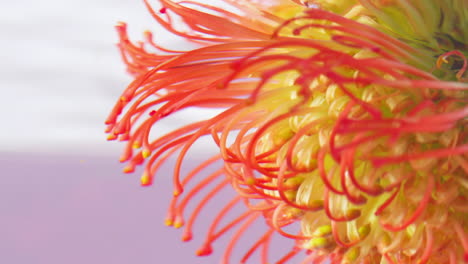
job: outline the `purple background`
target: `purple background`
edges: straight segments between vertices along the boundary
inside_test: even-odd
[[[104,264],[155,263],[218,263],[229,235],[215,245],[214,257],[200,258],[193,256],[205,236],[203,232],[209,222],[213,213],[228,200],[218,199],[209,206],[212,211],[201,216],[195,229],[201,231],[195,234],[194,241],[185,244],[180,241],[181,231],[166,227],[163,223],[172,190],[170,165],[162,168],[153,187],[145,188],[139,187],[139,174],[127,175],[120,172],[123,166],[117,161],[124,144],[106,143],[103,123],[114,102],[131,79],[126,73],[115,44],[118,38],[113,26],[119,21],[128,21],[131,39],[140,40],[144,29],[155,30],[156,41],[163,45],[180,46],[182,42],[166,35],[150,17],[141,0],[45,0],[41,1],[25,0],[21,1],[4,1],[0,10],[0,32],[6,39],[0,43],[0,87],[2,98],[0,109],[1,128],[0,133],[0,264],[67,264],[100,263]],[[165,133],[189,118],[182,115],[158,126],[158,133]],[[196,157],[210,156],[202,145]],[[251,230],[241,244],[251,241],[255,236]],[[191,110],[190,118],[205,114]],[[188,163],[197,164],[200,160],[189,160]],[[237,259],[243,251],[235,252]]]
[[[172,188],[170,165],[163,167],[154,186],[145,188],[139,186],[137,174],[124,174],[119,171],[121,167],[113,157],[85,155],[58,155],[3,153],[0,157],[0,166],[2,170],[2,183],[0,187],[0,204],[1,220],[0,231],[0,263],[27,264],[25,263],[44,264],[65,263],[69,264],[96,263],[111,263],[115,264],[136,263],[218,263],[231,236],[227,235],[214,244],[214,254],[208,257],[196,257],[194,253],[201,244],[207,224],[211,221],[214,212],[229,199],[229,195],[211,201],[208,208],[199,218],[195,227],[194,238],[191,242],[183,243],[180,239],[182,231],[167,227],[163,223]],[[233,254],[233,263],[237,263],[245,251],[247,245],[252,245],[263,225],[262,218],[240,242]],[[274,259],[285,252],[277,249],[290,247],[289,241],[276,241],[269,254]],[[257,254],[249,263],[259,263]],[[195,202],[190,204],[189,208],[193,208]]]
[[[208,259],[194,257],[194,253],[203,237],[201,235],[194,242],[185,244],[180,241],[181,232],[165,226],[163,222],[171,191],[169,178],[158,179],[158,186],[147,188],[139,187],[136,175],[127,175],[120,172],[114,157],[105,157],[53,155],[11,154],[3,153],[0,157],[0,166],[2,170],[2,183],[0,187],[0,210],[1,214],[0,237],[0,263],[31,263],[40,264],[63,263],[162,263],[216,263],[222,250],[216,252],[215,256]]]

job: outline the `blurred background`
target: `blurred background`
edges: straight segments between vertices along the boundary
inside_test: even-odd
[[[159,43],[165,44],[177,41],[165,36],[150,17],[141,0],[111,0],[91,1],[55,0],[27,1],[3,1],[0,5],[0,92],[2,101],[0,105],[0,263],[18,264],[147,263],[217,263],[222,251],[222,247],[210,258],[198,258],[193,255],[204,237],[200,235],[195,242],[186,244],[180,242],[181,233],[163,225],[167,206],[172,190],[170,165],[163,168],[155,187],[140,188],[138,173],[126,176],[121,172],[122,166],[118,161],[123,144],[106,140],[104,121],[114,103],[131,79],[126,73],[116,46],[117,38],[114,26],[118,21],[128,21],[131,38],[139,40],[144,29],[159,31]]]
[[[118,162],[123,143],[106,141],[104,121],[112,106],[131,79],[127,74],[116,46],[117,36],[113,26],[119,21],[128,22],[131,40],[141,40],[143,30],[151,29],[160,45],[183,46],[183,41],[167,35],[151,18],[141,0],[52,0],[24,1],[5,1],[0,4],[0,92],[0,121],[0,263],[19,264],[76,264],[91,263],[111,264],[188,263],[218,263],[230,236],[224,237],[215,247],[213,256],[206,258],[195,257],[195,252],[204,240],[204,232],[195,232],[193,243],[181,243],[181,231],[166,227],[163,223],[172,190],[172,162],[160,170],[154,186],[143,188],[139,186],[139,173],[126,175],[121,172],[123,165]],[[209,205],[211,211],[201,215],[195,227],[196,230],[205,230],[214,212],[228,200],[228,196],[224,199],[218,199]],[[211,154],[204,151],[187,161],[188,168]],[[181,122],[181,116],[162,124],[158,129],[162,134],[173,126],[172,122]],[[240,242],[252,244],[253,240],[248,237]],[[205,113],[191,112],[191,116]],[[237,261],[240,253],[235,253]]]
[[[1,151],[55,153],[75,153],[79,152],[108,155],[121,147],[114,144],[107,144],[102,133],[104,129],[103,121],[116,100],[131,79],[127,74],[116,47],[117,35],[113,27],[119,21],[128,21],[131,36],[135,39],[140,39],[142,30],[158,27],[150,17],[141,0],[94,1],[88,0],[76,1],[43,0],[45,1],[13,1],[0,10],[0,29],[2,33],[0,71],[0,83],[3,98],[1,115],[4,127],[0,132]],[[166,38],[161,36],[160,41],[164,42]]]

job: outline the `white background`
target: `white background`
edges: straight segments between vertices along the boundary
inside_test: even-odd
[[[205,236],[196,231],[194,242],[184,245],[180,242],[181,232],[169,229],[162,225],[172,191],[171,166],[164,166],[159,173],[154,187],[146,188],[139,187],[138,175],[121,175],[122,166],[117,161],[123,144],[106,142],[104,120],[122,91],[131,79],[126,73],[116,46],[117,36],[113,26],[119,21],[128,21],[130,35],[133,40],[141,39],[141,32],[146,29],[154,30],[158,43],[174,46],[182,44],[166,36],[150,17],[141,0],[29,0],[9,1],[3,0],[0,6],[0,263],[19,264],[96,264],[133,264],[180,263],[203,264],[218,263],[226,243],[216,245],[214,257],[197,259],[194,254]],[[218,208],[201,215],[196,229],[205,229]],[[198,164],[208,153],[203,152],[195,158],[187,161],[188,167]],[[229,199],[229,195],[215,200],[214,207],[220,207]],[[169,122],[159,128],[162,134],[174,126]],[[191,111],[191,118],[204,113]],[[251,244],[253,240],[248,238],[240,244]],[[183,116],[172,120],[179,124]],[[220,239],[227,243],[230,236]],[[242,255],[236,254],[235,259]]]
[[[126,73],[116,46],[118,36],[113,27],[119,20],[128,22],[130,35],[133,40],[140,40],[144,29],[156,30],[156,40],[162,44],[175,43],[158,26],[151,17],[140,0],[103,0],[99,1],[87,0],[58,0],[26,1],[3,1],[0,10],[0,128],[0,152],[79,152],[91,150],[95,153],[110,153],[122,148],[122,144],[106,144],[104,132],[104,121],[112,106],[131,79]]]

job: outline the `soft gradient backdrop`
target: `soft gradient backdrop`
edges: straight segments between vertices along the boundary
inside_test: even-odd
[[[116,47],[117,35],[113,28],[117,21],[128,21],[131,38],[140,39],[142,30],[153,29],[160,44],[183,45],[182,41],[166,36],[150,17],[141,0],[46,0],[40,1],[25,0],[21,1],[3,1],[0,5],[0,31],[2,39],[0,43],[0,88],[2,101],[0,105],[0,174],[0,263],[17,264],[86,264],[218,263],[223,250],[222,243],[215,248],[215,255],[209,258],[198,258],[193,255],[204,237],[196,232],[195,242],[184,244],[180,242],[181,233],[163,225],[168,201],[172,192],[170,164],[161,169],[155,187],[143,188],[139,186],[139,175],[125,175],[121,173],[122,165],[117,162],[123,144],[106,142],[103,123],[108,112],[121,92],[131,79],[127,74]],[[182,114],[157,128],[161,134],[186,118]],[[198,222],[198,227],[207,226],[209,219],[205,213]],[[209,206],[214,208],[223,204],[222,198]],[[205,114],[200,112],[191,112],[191,116]],[[197,164],[200,160],[189,160],[188,163]],[[202,151],[202,157],[210,154]]]
[[[115,45],[117,37],[113,27],[117,21],[129,21],[131,35],[136,39],[144,29],[157,29],[140,0],[64,1],[53,0],[27,1],[5,1],[0,4],[0,32],[2,37],[0,53],[0,87],[2,102],[0,106],[1,129],[0,136],[0,263],[18,264],[147,263],[215,263],[218,258],[202,259],[193,256],[199,243],[180,244],[180,233],[162,225],[171,190],[169,166],[165,168],[156,188],[140,188],[137,175],[122,175],[122,165],[117,162],[122,144],[105,142],[103,121],[111,107],[131,78],[127,76]],[[164,43],[175,42],[161,34],[159,40]]]

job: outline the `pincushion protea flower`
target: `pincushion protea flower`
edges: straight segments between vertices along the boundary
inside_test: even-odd
[[[229,186],[237,193],[214,218],[198,255],[209,255],[213,243],[230,229],[238,228],[225,253],[223,263],[228,263],[234,245],[256,219],[263,218],[269,230],[249,247],[241,262],[246,262],[261,246],[261,263],[267,263],[271,236],[276,233],[295,241],[295,246],[275,263],[285,263],[301,251],[308,253],[303,263],[461,263],[468,262],[468,86],[465,73],[467,66],[466,1],[381,1],[322,0],[318,1],[225,1],[235,7],[232,11],[194,1],[160,0],[159,10],[146,1],[149,11],[164,28],[201,46],[188,52],[170,50],[156,45],[150,32],[146,32],[146,41],[135,44],[129,41],[124,22],[116,26],[120,36],[119,46],[129,71],[136,77],[122,95],[107,120],[109,140],[117,139],[129,142],[120,161],[127,162],[124,172],[132,172],[136,166],[143,165],[142,185],[150,185],[157,170],[166,160],[175,154],[174,195],[165,224],[185,228],[182,240],[191,240],[193,222],[207,203]],[[223,109],[212,117],[184,125],[163,136],[152,138],[150,133],[157,122],[172,114],[191,107]],[[210,137],[220,149],[218,154],[202,163],[185,176],[181,175],[181,165],[192,145],[202,137]],[[210,188],[191,214],[186,224],[184,218],[185,208],[192,197],[205,188]],[[240,203],[246,204],[247,210],[225,226],[219,227],[234,206]],[[426,21],[431,14],[437,14],[440,22]],[[223,165],[210,173],[205,172],[221,161]],[[299,234],[289,232],[294,225],[300,226]],[[173,21],[184,21],[185,29]]]

